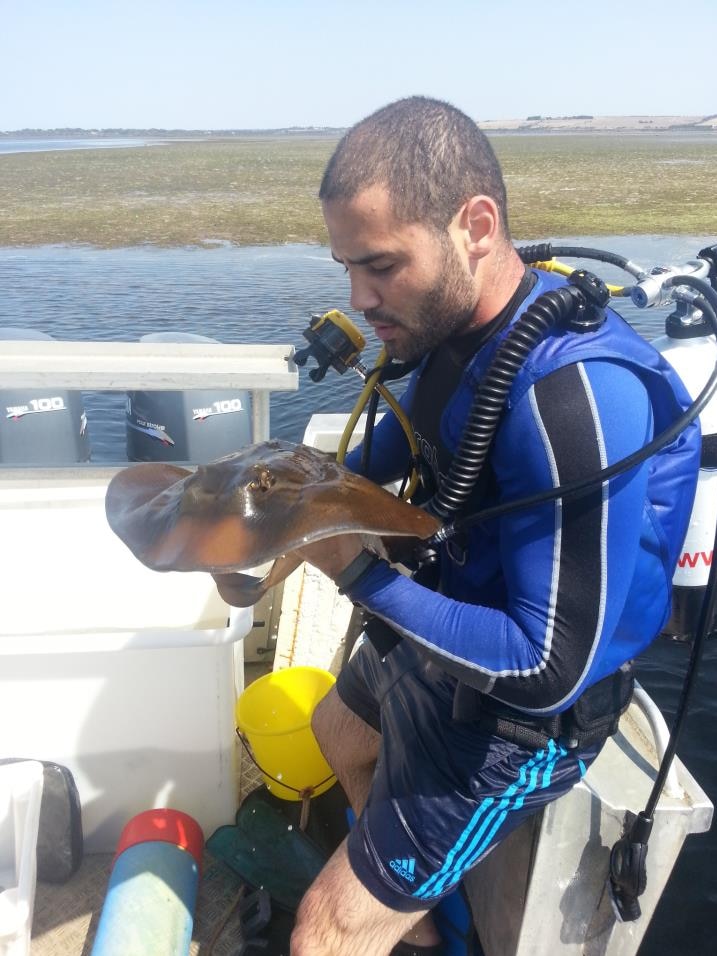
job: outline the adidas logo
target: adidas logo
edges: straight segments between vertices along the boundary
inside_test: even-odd
[[[415,882],[415,858],[409,859],[394,859],[389,862],[389,866],[399,875],[403,878],[412,883]]]

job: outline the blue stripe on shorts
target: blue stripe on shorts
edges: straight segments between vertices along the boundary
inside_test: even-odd
[[[509,813],[522,809],[526,796],[538,789],[549,788],[555,763],[568,752],[562,747],[549,739],[546,749],[538,751],[521,767],[518,779],[506,789],[500,798],[487,798],[480,805],[453,847],[449,852],[441,869],[422,884],[413,894],[417,898],[427,900],[445,893],[447,889],[459,882],[466,870],[475,864],[490,845]]]

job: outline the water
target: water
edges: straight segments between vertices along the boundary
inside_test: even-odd
[[[24,249],[0,249],[0,325],[28,327],[62,339],[136,341],[145,333],[171,330],[203,334],[228,343],[258,342],[305,346],[302,334],[313,313],[345,305],[348,285],[345,275],[324,247],[304,246],[159,250],[151,247],[114,250],[55,247]],[[270,407],[273,436],[299,442],[311,412],[351,410],[361,384],[355,373],[330,373],[321,385],[311,382],[306,368],[300,372],[300,392],[273,393]],[[124,396],[116,393],[85,393],[85,402],[89,423],[93,462],[106,463],[125,458]],[[377,356],[378,350],[374,344],[364,354],[368,364]]]
[[[240,248],[219,243],[213,248],[158,249],[152,246],[110,250],[56,246],[0,249],[0,325],[25,327],[67,340],[136,341],[147,332],[181,331],[201,334],[229,343],[259,342],[306,345],[302,334],[312,314],[336,307],[344,309],[366,332],[360,317],[348,309],[348,280],[341,267],[333,261],[327,248],[308,245]],[[340,376],[332,370],[321,384],[310,381],[307,368],[301,370],[299,393],[274,393],[271,404],[272,435],[299,442],[311,412],[350,411],[358,395],[359,379],[353,372]],[[94,462],[105,463],[125,459],[124,397],[115,393],[85,393]],[[578,237],[559,242],[607,248],[646,266],[686,261],[707,243],[705,239],[654,237],[585,240]],[[636,309],[628,302],[620,307],[640,333],[649,339],[661,334],[665,315]],[[626,278],[615,269],[598,267],[606,281],[623,282]],[[369,366],[379,353],[372,340],[363,355]],[[393,388],[400,395],[400,383]]]
[[[54,138],[49,139],[33,138],[24,139],[18,138],[0,137],[0,154],[36,152],[62,150],[95,149],[143,146],[151,145],[146,139],[132,138],[70,138],[66,139]]]
[[[0,326],[20,326],[48,333],[59,339],[136,341],[144,333],[171,330],[199,333],[227,342],[277,342],[301,346],[310,314],[337,307],[348,311],[348,280],[326,248],[306,245],[238,248],[220,245],[215,248],[159,250],[151,247],[114,250],[56,247],[0,250]],[[711,915],[717,902],[717,880],[711,860],[717,849],[717,829],[712,834],[690,836],[640,952],[641,956],[711,956],[715,951]],[[271,405],[272,435],[298,442],[311,412],[350,410],[361,387],[356,375],[330,372],[322,383],[313,383],[302,369],[299,393],[275,393]],[[712,753],[712,723],[717,727],[717,640],[709,644],[679,755],[713,800],[717,803],[717,768]],[[644,266],[683,263],[716,238],[649,237],[560,239],[561,244],[573,243],[617,251]],[[124,397],[110,393],[85,393],[94,462],[103,463],[125,459]],[[658,641],[640,663],[638,676],[671,721],[688,655],[684,646]],[[663,332],[664,313],[640,312],[627,302],[620,310],[645,338],[652,339]],[[617,270],[590,265],[608,281],[626,281]],[[369,365],[378,350],[373,343],[363,356]]]

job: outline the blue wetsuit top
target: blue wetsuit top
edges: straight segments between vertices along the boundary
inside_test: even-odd
[[[450,544],[442,549],[440,586],[435,592],[381,563],[349,590],[351,598],[438,657],[461,679],[506,704],[533,715],[551,715],[566,710],[583,691],[641,653],[657,635],[669,616],[672,575],[687,527],[699,469],[700,431],[696,421],[673,442],[644,464],[579,498],[552,501],[469,528],[464,554],[457,561]],[[490,457],[491,481],[485,486],[479,508],[513,500],[592,474],[640,448],[670,424],[691,402],[675,370],[611,309],[599,331],[584,334],[555,330],[534,348],[515,379]],[[561,278],[534,270],[537,280],[509,323],[481,346],[469,362],[440,417],[441,440],[452,455],[456,450],[476,387],[502,339],[523,311],[542,293],[564,283]],[[386,414],[375,430],[370,478],[385,483],[405,471],[408,444],[394,414]],[[421,386],[423,363],[414,373],[401,403],[409,415]],[[360,450],[347,457],[346,466],[359,471]]]

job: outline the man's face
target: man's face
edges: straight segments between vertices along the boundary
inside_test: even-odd
[[[392,212],[387,189],[374,185],[348,201],[324,202],[323,210],[334,258],[346,267],[351,281],[351,307],[362,312],[391,357],[406,361],[421,357],[450,335],[464,331],[472,324],[478,296],[473,278],[462,261],[449,231],[444,236],[420,224],[399,222]]]

